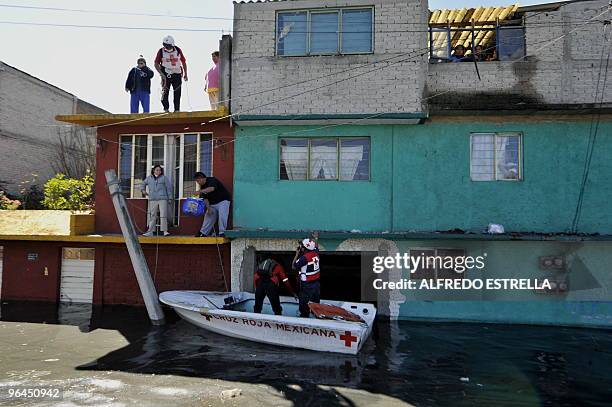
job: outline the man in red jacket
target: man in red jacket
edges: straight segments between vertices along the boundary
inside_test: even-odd
[[[281,281],[283,282],[292,296],[296,297],[288,278],[285,273],[282,266],[272,259],[268,258],[259,264],[258,269],[254,275],[255,297],[254,313],[261,313],[264,299],[267,295],[275,315],[282,315],[282,309],[278,292],[279,286]]]

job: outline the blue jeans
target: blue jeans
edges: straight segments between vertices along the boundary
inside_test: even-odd
[[[144,91],[136,90],[131,93],[131,98],[130,113],[139,113],[139,104],[142,104],[143,113],[149,113],[150,105],[150,94]]]

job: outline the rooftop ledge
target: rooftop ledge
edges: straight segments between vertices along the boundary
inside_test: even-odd
[[[0,241],[40,241],[59,242],[82,243],[115,243],[124,244],[125,240],[122,235],[29,235],[0,235]],[[198,237],[188,236],[173,235],[165,237],[149,237],[139,236],[139,243],[144,244],[175,245],[212,245],[229,243],[229,239],[218,237]]]
[[[421,124],[428,118],[428,114],[423,112],[400,112],[398,113],[363,113],[341,114],[294,114],[272,115],[249,115],[243,114],[234,116],[233,119],[237,125],[247,126],[268,125],[308,125],[331,124],[348,124],[361,125],[384,124]]]
[[[58,121],[85,126],[98,126],[115,124],[134,125],[153,125],[176,124],[199,124],[214,119],[222,119],[227,120],[228,110],[223,106],[217,110],[185,112],[176,112],[166,113],[162,112],[152,113],[126,114],[90,114],[58,115],[54,118]]]
[[[492,234],[477,232],[418,232],[414,231],[398,232],[359,232],[337,231],[319,231],[319,238],[333,240],[362,239],[416,240],[475,240],[498,241],[612,241],[612,235],[588,234],[546,233],[520,232],[512,232],[501,234]],[[244,230],[226,230],[225,235],[230,238],[275,238],[300,239],[308,236],[312,231],[252,230],[254,229]]]

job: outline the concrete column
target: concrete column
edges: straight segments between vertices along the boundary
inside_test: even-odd
[[[219,84],[219,96],[220,104],[224,106],[229,110],[231,110],[231,67],[232,45],[232,37],[229,35],[223,35],[220,41],[219,46],[220,57],[219,72],[220,83]]]

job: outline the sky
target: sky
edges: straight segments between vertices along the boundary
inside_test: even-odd
[[[232,0],[129,0],[90,1],[76,0],[35,1],[0,0],[0,38],[13,40],[14,47],[2,49],[0,60],[76,95],[80,98],[113,113],[129,112],[129,96],[125,91],[124,86],[128,71],[134,66],[139,55],[143,54],[152,70],[154,57],[165,35],[173,35],[177,44],[183,51],[187,59],[189,82],[183,86],[182,110],[209,110],[208,98],[204,92],[204,75],[212,65],[210,54],[217,49],[222,34],[231,32],[233,8]],[[512,4],[512,1],[479,0],[430,0],[430,9],[502,5]],[[147,30],[125,29],[103,29],[41,26],[8,24],[5,22],[20,22],[153,28]],[[151,112],[161,111],[159,75],[155,75],[151,91]],[[10,5],[103,11],[108,13],[88,13],[4,7]],[[112,14],[118,12],[155,14],[163,16],[131,16]],[[519,5],[540,4],[548,1],[524,1]],[[204,16],[212,19],[190,18],[177,18],[176,16]],[[182,28],[213,31],[198,32],[176,30]]]

